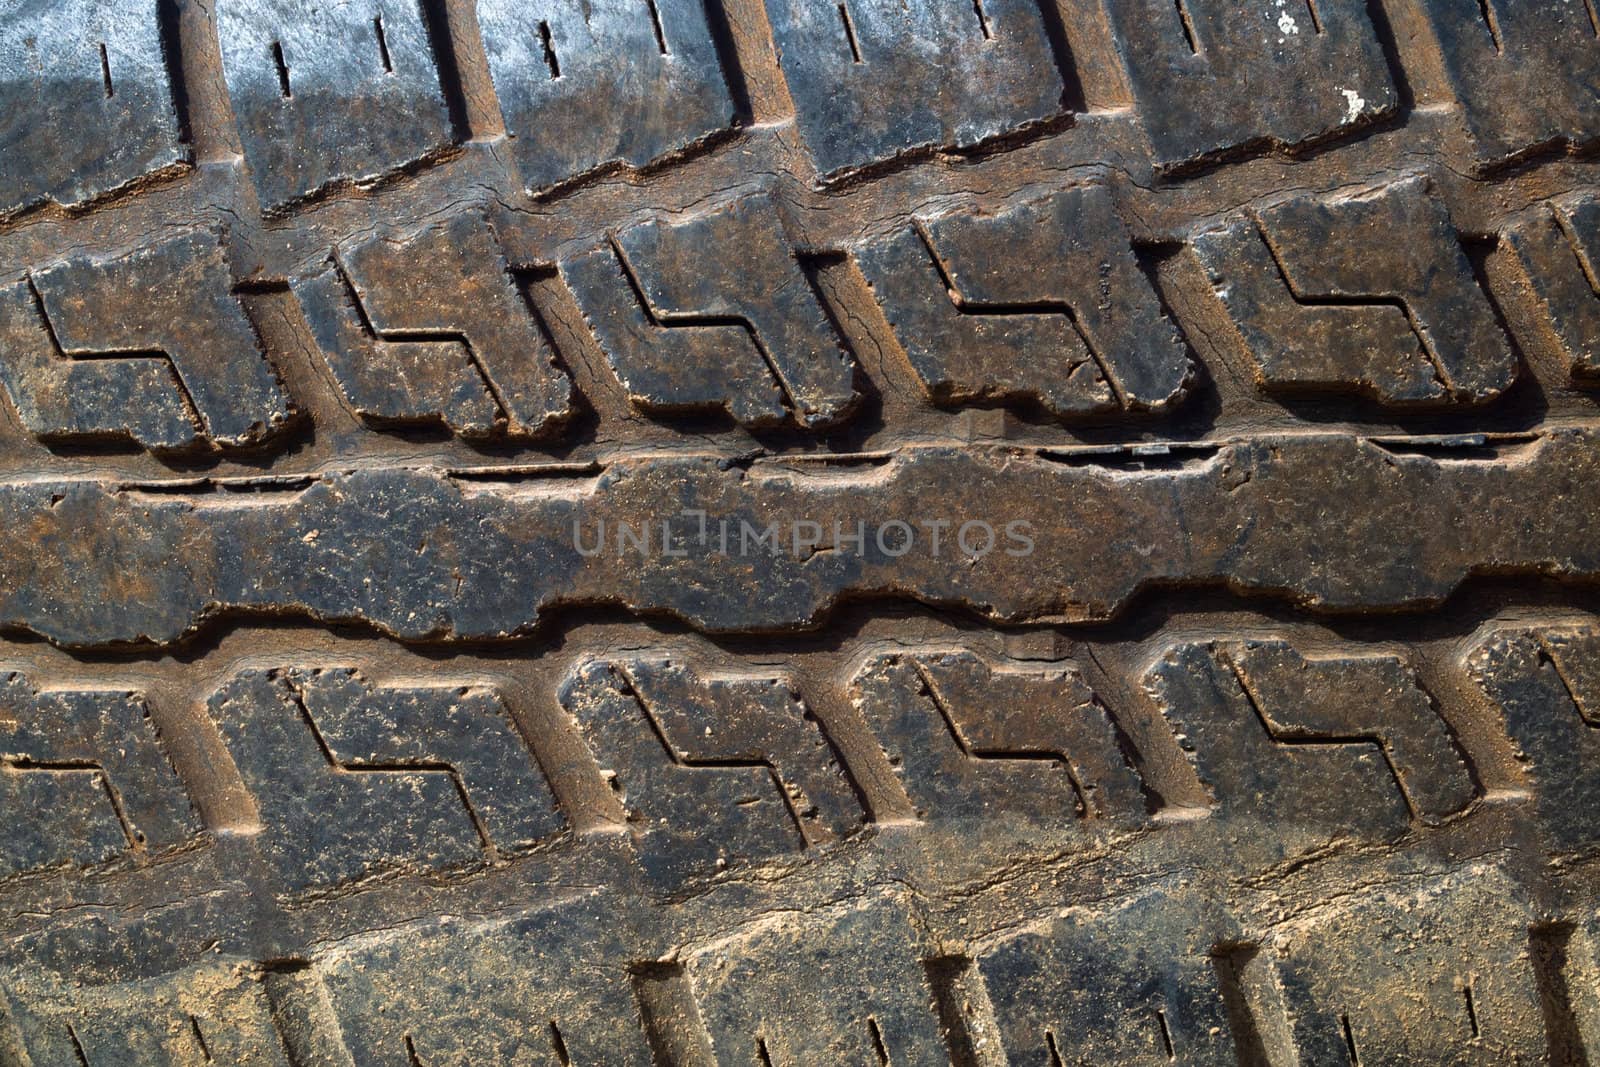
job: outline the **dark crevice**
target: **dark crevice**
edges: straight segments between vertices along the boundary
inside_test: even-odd
[[[561,1067],[571,1067],[573,1061],[564,1038],[555,1020],[550,1020],[548,1025],[552,1051]]]
[[[385,73],[394,73],[394,68],[381,15],[373,18],[373,25],[381,62]]]
[[[1039,453],[1040,458],[1068,467],[1087,467],[1134,472],[1179,471],[1204,466],[1220,454],[1223,446],[1208,444],[1164,443],[1159,442],[1150,444],[1091,446],[1069,450],[1044,450]]]
[[[108,100],[115,96],[115,89],[110,66],[107,47],[103,42],[98,45],[98,51],[105,95]]]
[[[1569,924],[1550,924],[1530,929],[1530,953],[1548,1045],[1550,1063],[1564,1067],[1588,1067],[1590,1060],[1577,1019],[1568,980],[1571,942],[1576,929]]]
[[[1398,115],[1403,116],[1409,115],[1415,108],[1415,95],[1407,74],[1407,66],[1402,57],[1398,38],[1383,0],[1366,0],[1366,12],[1384,56],[1386,70],[1395,89]]]
[[[169,481],[131,482],[119,483],[115,492],[152,496],[170,496],[186,498],[211,495],[238,494],[276,494],[295,495],[313,486],[320,479],[315,475],[265,475],[256,477],[182,479]]]
[[[269,49],[275,68],[281,96],[284,99],[292,99],[292,88],[290,80],[290,73],[285,58],[281,43],[274,41]]]
[[[538,31],[541,43],[543,57],[550,74],[551,80],[558,80],[561,76],[559,58],[553,46],[551,32],[547,20],[541,20],[538,25]]]
[[[648,10],[654,35],[660,55],[669,55],[669,50],[656,0],[645,0]]]
[[[1163,1050],[1168,1060],[1176,1060],[1176,1055],[1170,1027],[1164,1010],[1156,1009],[1155,1017]]]
[[[1351,1067],[1360,1067],[1360,1058],[1348,1014],[1340,1013],[1339,1018],[1349,1061]]]
[[[205,1062],[213,1062],[213,1056],[200,1025],[199,1018],[193,1014],[189,1014],[189,1021],[193,1038],[202,1055]]]
[[[1037,7],[1063,89],[1059,104],[1065,112],[1082,113],[1088,110],[1087,97],[1078,72],[1078,68],[1058,3],[1053,0],[1045,0]],[[1025,137],[1025,131],[1020,130],[1015,134],[1001,136],[996,143],[1007,143],[1011,137]]]
[[[891,1059],[881,1028],[875,1018],[868,1016],[867,1025],[870,1031],[875,1051],[879,1061],[880,1067],[889,1067]]]
[[[463,82],[460,73],[451,33],[448,11],[448,0],[420,0],[427,35],[435,62],[453,133],[452,140],[459,144],[472,139],[474,132],[471,127]]]
[[[1240,1067],[1270,1067],[1271,1061],[1246,990],[1245,971],[1258,954],[1258,946],[1247,944],[1231,944],[1216,947],[1211,959]]]
[[[1320,36],[1324,33],[1324,29],[1320,13],[1317,7],[1317,0],[1305,0],[1307,10],[1314,33]]]
[[[81,1067],[92,1067],[78,1033],[71,1023],[67,1023],[65,1028],[77,1063]]]
[[[719,0],[705,0],[705,11],[712,38],[733,105],[735,126],[747,125],[754,121],[754,113],[747,79],[727,14]]]
[[[596,462],[536,464],[512,467],[451,469],[446,472],[451,481],[470,484],[479,483],[506,486],[533,483],[547,483],[553,480],[590,481],[606,470],[604,465]]]
[[[180,142],[192,145],[191,108],[184,68],[184,57],[180,31],[179,0],[158,0],[157,13],[163,61],[167,71],[172,103],[177,117]]]
[[[1516,456],[1541,439],[1537,433],[1503,435],[1469,434],[1405,437],[1366,438],[1369,443],[1395,456],[1421,456],[1447,462],[1491,462]]]
[[[982,38],[987,41],[992,40],[993,35],[988,16],[983,6],[983,0],[972,0],[973,9],[977,19]]]
[[[1496,13],[1493,6],[1494,0],[1478,0],[1481,18],[1486,27],[1492,43],[1497,53],[1504,54],[1504,45]]]
[[[837,3],[837,9],[847,44],[854,63],[861,64],[863,60],[851,17],[845,3]]]
[[[1185,40],[1191,53],[1197,55],[1201,52],[1193,24],[1191,15],[1184,0],[1174,0],[1176,10]]]
[[[935,1007],[950,1057],[951,1067],[977,1067],[984,1062],[979,1056],[974,1044],[968,1016],[972,999],[967,988],[973,977],[973,961],[967,957],[947,956],[927,960],[924,965],[934,997]]]

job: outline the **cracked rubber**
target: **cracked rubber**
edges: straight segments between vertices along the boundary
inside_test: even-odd
[[[1082,1065],[1588,1064],[1600,1056],[1600,176],[1600,11],[1586,0],[309,0],[0,0],[0,720],[0,1067]]]

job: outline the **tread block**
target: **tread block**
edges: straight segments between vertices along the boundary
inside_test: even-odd
[[[28,0],[5,0],[0,7],[0,153],[0,217],[47,201],[73,208],[150,175],[189,161],[191,152],[180,141],[180,128],[164,53],[157,0],[130,0],[110,5],[98,0],[60,0],[44,5]]]
[[[218,0],[216,14],[223,70],[247,161],[264,209],[271,213],[337,183],[369,183],[449,148],[453,133],[423,7],[414,0]]]
[[[1539,818],[1556,849],[1567,851],[1590,847],[1600,840],[1600,830],[1591,814],[1600,802],[1600,627],[1579,625],[1495,630],[1466,659],[1467,668],[1502,715],[1505,729],[1515,744],[1534,787],[1534,804]]]
[[[614,372],[641,411],[665,413],[724,409],[740,425],[769,426],[790,417],[804,427],[824,426],[841,420],[856,402],[852,366],[783,229],[773,202],[766,195],[748,196],[713,212],[676,224],[646,222],[623,231],[606,245],[562,262],[561,269]]]
[[[1362,887],[1278,928],[1257,959],[1271,969],[1292,1050],[1283,1062],[1387,1064],[1440,1063],[1492,1065],[1549,1062],[1537,977],[1529,959],[1529,930],[1535,920],[1520,889],[1495,867],[1471,864],[1463,871],[1430,882]]]
[[[274,1025],[271,1007],[261,980],[248,960],[221,956],[171,973],[93,986],[63,980],[42,990],[8,988],[0,996],[0,1039],[8,1011],[13,1034],[34,1067],[53,1065],[115,1065],[119,1067],[199,1067],[211,1063],[253,1067],[292,1067]]]
[[[1586,4],[1564,0],[1419,0],[1442,55],[1444,73],[1459,104],[1466,127],[1476,142],[1480,165],[1494,165],[1555,143],[1582,148],[1600,137],[1600,98],[1586,88],[1600,79],[1600,52],[1595,49],[1596,28]]]
[[[1074,665],[1028,666],[994,665],[967,651],[882,655],[863,664],[850,683],[851,699],[876,735],[921,818],[948,819],[992,817],[999,812],[1014,812],[1036,821],[1058,823],[1079,816],[1128,819],[1142,817],[1145,807],[1140,781],[1123,756],[1111,718]]]
[[[1179,396],[1190,371],[1188,356],[1132,250],[1127,232],[1104,185],[1087,185],[989,214],[966,211],[919,219],[887,238],[859,250],[856,257],[919,377],[937,401],[947,403],[1031,402],[1060,417],[1118,409],[1161,409]]]
[[[261,348],[253,326],[232,291],[232,276],[216,234],[193,232],[116,256],[76,256],[32,272],[28,280],[0,291],[0,379],[26,427],[41,437],[70,440],[123,434],[154,450],[186,448],[204,439],[218,446],[255,444],[277,432],[290,418],[289,399]],[[126,354],[102,361],[110,353]]]
[[[819,725],[785,678],[712,678],[666,658],[580,664],[561,687],[560,702],[576,720],[609,782],[622,799],[645,874],[662,885],[723,868],[730,862],[781,856],[846,836],[861,826],[862,814],[851,787]]]
[[[1194,907],[1175,883],[1166,881],[1111,910],[1071,908],[980,953],[976,963],[996,1019],[1007,1062],[1014,1067],[1057,1067],[1062,1064],[1115,1064],[1119,1067],[1155,1067],[1173,1062],[1231,1067],[1239,1062],[1214,956],[1219,946],[1240,941],[1237,924],[1213,905]]]
[[[365,417],[379,424],[439,422],[466,437],[541,435],[560,425],[572,411],[572,386],[531,313],[485,220],[472,213],[405,238],[373,237],[339,247],[322,272],[293,283],[315,337],[348,400]]]
[[[1104,5],[1119,44],[1137,106],[1160,164],[1173,167],[1238,148],[1266,144],[1290,148],[1343,135],[1393,113],[1399,101],[1375,30],[1362,0],[1315,0],[1314,10],[1303,0],[1245,6],[1228,0],[1112,0]]]
[[[1495,462],[1403,453],[1351,434],[1270,434],[1144,471],[1060,459],[1052,453],[937,446],[907,448],[871,467],[815,473],[760,462],[748,470],[712,456],[617,456],[595,477],[473,483],[424,467],[330,471],[309,484],[266,482],[257,493],[148,491],[89,479],[0,482],[0,515],[49,550],[15,555],[0,589],[0,623],[76,647],[125,641],[157,645],[214,624],[218,615],[294,614],[327,621],[364,621],[406,640],[501,640],[541,623],[555,605],[600,604],[646,614],[669,614],[707,632],[788,631],[825,618],[842,601],[906,597],[1003,621],[1107,619],[1144,588],[1217,584],[1280,598],[1312,611],[1409,608],[1440,602],[1473,573],[1578,580],[1600,575],[1600,547],[1590,529],[1600,484],[1600,434],[1557,424]],[[925,524],[910,550],[892,521],[963,513],[993,518],[994,544],[967,556],[946,530],[937,555]],[[785,547],[804,522],[866,532],[860,544],[810,554]],[[730,544],[719,550],[716,521],[704,543],[694,545],[693,511],[731,519]],[[755,532],[777,525],[773,541],[741,550],[742,521]],[[617,542],[622,523],[651,534],[644,552]],[[147,597],[118,598],[130,575],[138,575]],[[1102,565],[1109,546],[1133,546],[1114,568]],[[674,550],[659,552],[663,523],[670,523]],[[1063,522],[1062,501],[1088,502]],[[380,561],[389,580],[380,588],[370,576]]]
[[[849,0],[843,5],[792,0],[766,0],[782,69],[796,108],[798,128],[824,180],[927,146],[961,149],[1062,114],[1065,89],[1038,6],[1031,0],[986,0],[978,7],[961,0]]]
[[[1307,659],[1283,640],[1178,645],[1164,652],[1146,675],[1144,685],[1174,729],[1224,818],[1269,824],[1287,854],[1325,842],[1330,834],[1386,840],[1404,833],[1413,817],[1426,824],[1440,821],[1472,804],[1476,790],[1460,752],[1411,666],[1393,655],[1340,655]]]
[[[317,953],[312,962],[353,1063],[375,1067],[413,1067],[417,1064],[526,1065],[606,1064],[647,1066],[653,1062],[627,968],[640,955],[626,924],[609,898],[594,896],[490,918],[443,917],[342,940]]]
[[[497,693],[480,687],[372,687],[350,668],[242,672],[213,695],[208,706],[261,813],[263,852],[292,891],[326,887],[393,869],[431,870],[480,866],[498,854],[522,852],[558,833],[564,824],[550,790]]]
[[[183,844],[201,832],[198,819],[148,717],[144,698],[134,693],[95,691],[36,691],[20,674],[10,673],[0,680],[0,809],[9,814],[0,823],[0,876],[65,864],[88,865],[112,860],[131,852],[157,851]]]
[[[548,0],[532,4],[510,0],[479,0],[477,7],[491,74],[524,184],[535,193],[617,162],[637,169],[733,126],[735,113],[704,5],[696,0]]]
[[[776,1067],[823,1064],[949,1065],[950,1057],[940,1039],[929,981],[922,965],[923,945],[899,901],[880,899],[829,910],[773,915],[726,939],[701,948],[686,959],[685,968],[718,1062],[726,1065],[768,1063]]]
[[[1499,395],[1516,378],[1516,358],[1473,271],[1446,208],[1423,178],[1410,178],[1353,196],[1298,197],[1232,219],[1191,239],[1217,295],[1237,327],[1262,386],[1270,390],[1360,390],[1390,405],[1484,401]],[[1375,232],[1389,235],[1380,248],[1372,243]]]
[[[1507,242],[1524,266],[1532,290],[1564,352],[1573,383],[1585,387],[1600,383],[1600,284],[1600,198],[1586,194],[1541,205],[1530,218],[1506,232]]]
[[[0,290],[0,381],[26,429],[46,441],[102,438],[128,438],[150,449],[178,449],[192,447],[201,432],[170,361],[158,356],[141,356],[74,359],[59,350],[32,283],[24,278]]]

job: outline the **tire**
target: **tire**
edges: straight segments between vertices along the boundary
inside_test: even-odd
[[[1600,14],[1566,0],[975,0],[600,0],[535,6],[510,0],[0,0],[0,514],[11,533],[0,556],[0,1065],[1097,1064],[1587,1063],[1600,1049],[1600,191],[1591,150],[1600,137]]]

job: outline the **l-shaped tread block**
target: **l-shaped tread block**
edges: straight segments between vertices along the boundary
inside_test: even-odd
[[[775,202],[765,195],[752,195],[679,223],[645,222],[623,230],[599,247],[562,261],[561,269],[610,364],[636,405],[646,412],[667,413],[724,409],[735,421],[748,426],[773,425],[787,418],[806,428],[830,425],[846,417],[856,402],[852,363],[798,260],[778,216]]]
[[[590,662],[577,666],[561,688],[560,701],[574,719],[623,806],[646,877],[668,887],[692,876],[710,875],[732,863],[776,859],[852,834],[863,822],[859,804],[825,734],[790,683],[783,677],[702,677],[695,669],[669,659],[641,658]]]
[[[1145,811],[1141,783],[1120,749],[1114,723],[1075,665],[994,665],[965,650],[887,654],[869,659],[858,668],[850,682],[850,696],[896,771],[920,818],[942,820],[991,818],[1010,812],[1039,823],[1059,825],[1083,817],[1137,824]]]
[[[89,690],[35,690],[26,678],[12,672],[0,680],[0,809],[8,813],[0,823],[0,876],[64,865],[87,866],[142,853],[157,853],[183,844],[198,836],[201,827],[186,790],[168,759],[143,697],[139,693]]]
[[[1591,625],[1575,624],[1543,627],[1507,627],[1493,630],[1466,656],[1465,665],[1500,714],[1533,785],[1534,805],[1554,847],[1563,852],[1592,847],[1600,838],[1594,819],[1589,814],[1600,801],[1600,630]]]
[[[25,281],[0,291],[0,380],[29,430],[43,437],[68,441],[126,434],[153,450],[178,450],[206,443],[212,446],[254,445],[281,431],[291,416],[291,403],[233,289],[233,277],[218,234],[194,230],[124,252],[75,256],[33,270]],[[102,364],[101,356],[121,354]]]
[[[1413,823],[1434,824],[1466,808],[1476,798],[1476,787],[1452,736],[1409,664],[1392,655],[1341,655],[1305,657],[1284,641],[1270,640],[1179,645],[1166,650],[1147,672],[1144,685],[1186,749],[1204,785],[1213,792],[1221,819],[1249,824],[1271,822],[1273,838],[1288,856],[1338,837],[1394,839]]]
[[[374,688],[349,668],[241,672],[210,697],[209,709],[261,814],[261,850],[288,894],[323,889],[392,870],[426,871],[480,867],[497,855],[525,851],[559,833],[565,823],[548,785],[496,692],[479,686]]]
[[[361,415],[380,425],[438,422],[468,438],[499,436],[535,437],[548,435],[563,424],[573,411],[573,387],[532,314],[486,221],[475,212],[462,212],[437,225],[404,236],[375,236],[340,245],[318,271],[293,282],[313,333],[344,394]]]
[[[1516,359],[1469,262],[1447,209],[1425,178],[1410,178],[1352,195],[1300,196],[1236,216],[1193,237],[1192,243],[1218,297],[1234,323],[1266,389],[1364,391],[1385,404],[1408,405],[1489,401],[1510,386],[1517,372]],[[1372,239],[1377,232],[1389,235],[1379,246]]]
[[[1107,187],[1094,183],[986,214],[963,210],[916,219],[892,235],[857,250],[857,260],[915,370],[935,401],[958,404],[1029,401],[1060,417],[1117,410],[1163,410],[1179,397],[1190,373],[1189,357],[1136,258]]]
[[[1600,384],[1600,291],[1600,198],[1590,192],[1542,203],[1506,232],[1506,242],[1520,261],[1533,294],[1552,331],[1568,370],[1571,384],[1590,389]]]

